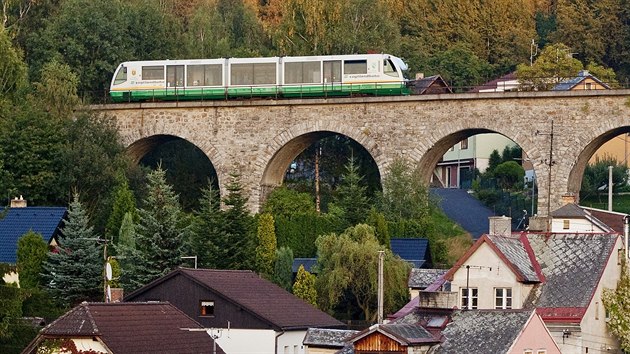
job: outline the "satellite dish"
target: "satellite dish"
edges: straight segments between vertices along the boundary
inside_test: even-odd
[[[108,281],[111,281],[112,279],[112,268],[110,263],[108,261],[106,264],[106,268],[105,273],[106,271],[106,277]]]

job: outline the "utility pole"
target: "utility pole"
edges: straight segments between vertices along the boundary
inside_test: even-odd
[[[383,301],[384,296],[383,277],[384,251],[380,250],[382,251],[378,251],[378,324],[383,324],[383,306],[384,308]]]
[[[535,135],[549,135],[550,139],[549,158],[542,161],[548,168],[548,179],[547,184],[548,182],[547,209],[547,217],[551,216],[550,215],[551,201],[551,186],[552,170],[552,166],[556,163],[553,159],[553,151],[554,129],[554,121],[552,118],[551,123],[551,128],[549,133],[543,133],[539,131],[535,131]]]
[[[316,210],[317,214],[320,214],[320,195],[319,174],[319,157],[321,150],[321,146],[319,146],[319,142],[318,141],[315,153],[315,183],[316,205]]]

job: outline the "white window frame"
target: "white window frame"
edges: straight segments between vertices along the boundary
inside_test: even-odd
[[[462,309],[478,309],[478,288],[474,287],[470,287],[466,288],[461,288],[461,294],[460,301]],[[473,301],[469,301],[469,299],[472,300]]]
[[[513,307],[513,299],[512,288],[494,288],[495,300],[495,309],[512,309]],[[501,300],[501,306],[497,305],[497,300]],[[507,303],[509,298],[509,305],[507,305]],[[508,294],[508,290],[509,292],[509,297]]]

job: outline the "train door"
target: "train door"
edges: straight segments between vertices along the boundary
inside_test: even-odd
[[[184,84],[184,65],[167,65],[166,78],[167,88],[168,94],[178,94],[178,91],[183,90]]]
[[[330,93],[341,90],[341,84],[340,86],[342,76],[341,73],[341,60],[332,60],[328,61],[323,61],[323,76],[324,90],[326,93]]]

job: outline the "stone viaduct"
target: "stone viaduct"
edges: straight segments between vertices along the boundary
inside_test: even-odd
[[[630,132],[630,90],[597,91],[480,93],[387,97],[358,97],[318,99],[247,100],[131,103],[93,106],[94,110],[101,111],[115,119],[129,154],[138,161],[149,151],[165,141],[180,138],[192,143],[204,152],[216,169],[222,193],[231,171],[238,170],[250,199],[250,208],[256,212],[269,189],[282,183],[285,171],[293,159],[313,142],[333,133],[345,135],[359,143],[372,155],[382,177],[395,156],[405,157],[419,167],[428,183],[435,165],[450,147],[465,138],[479,133],[494,132],[502,134],[520,145],[533,162],[539,189],[538,199],[539,215],[560,206],[563,194],[579,192],[583,173],[589,158],[605,142],[618,134]]]

